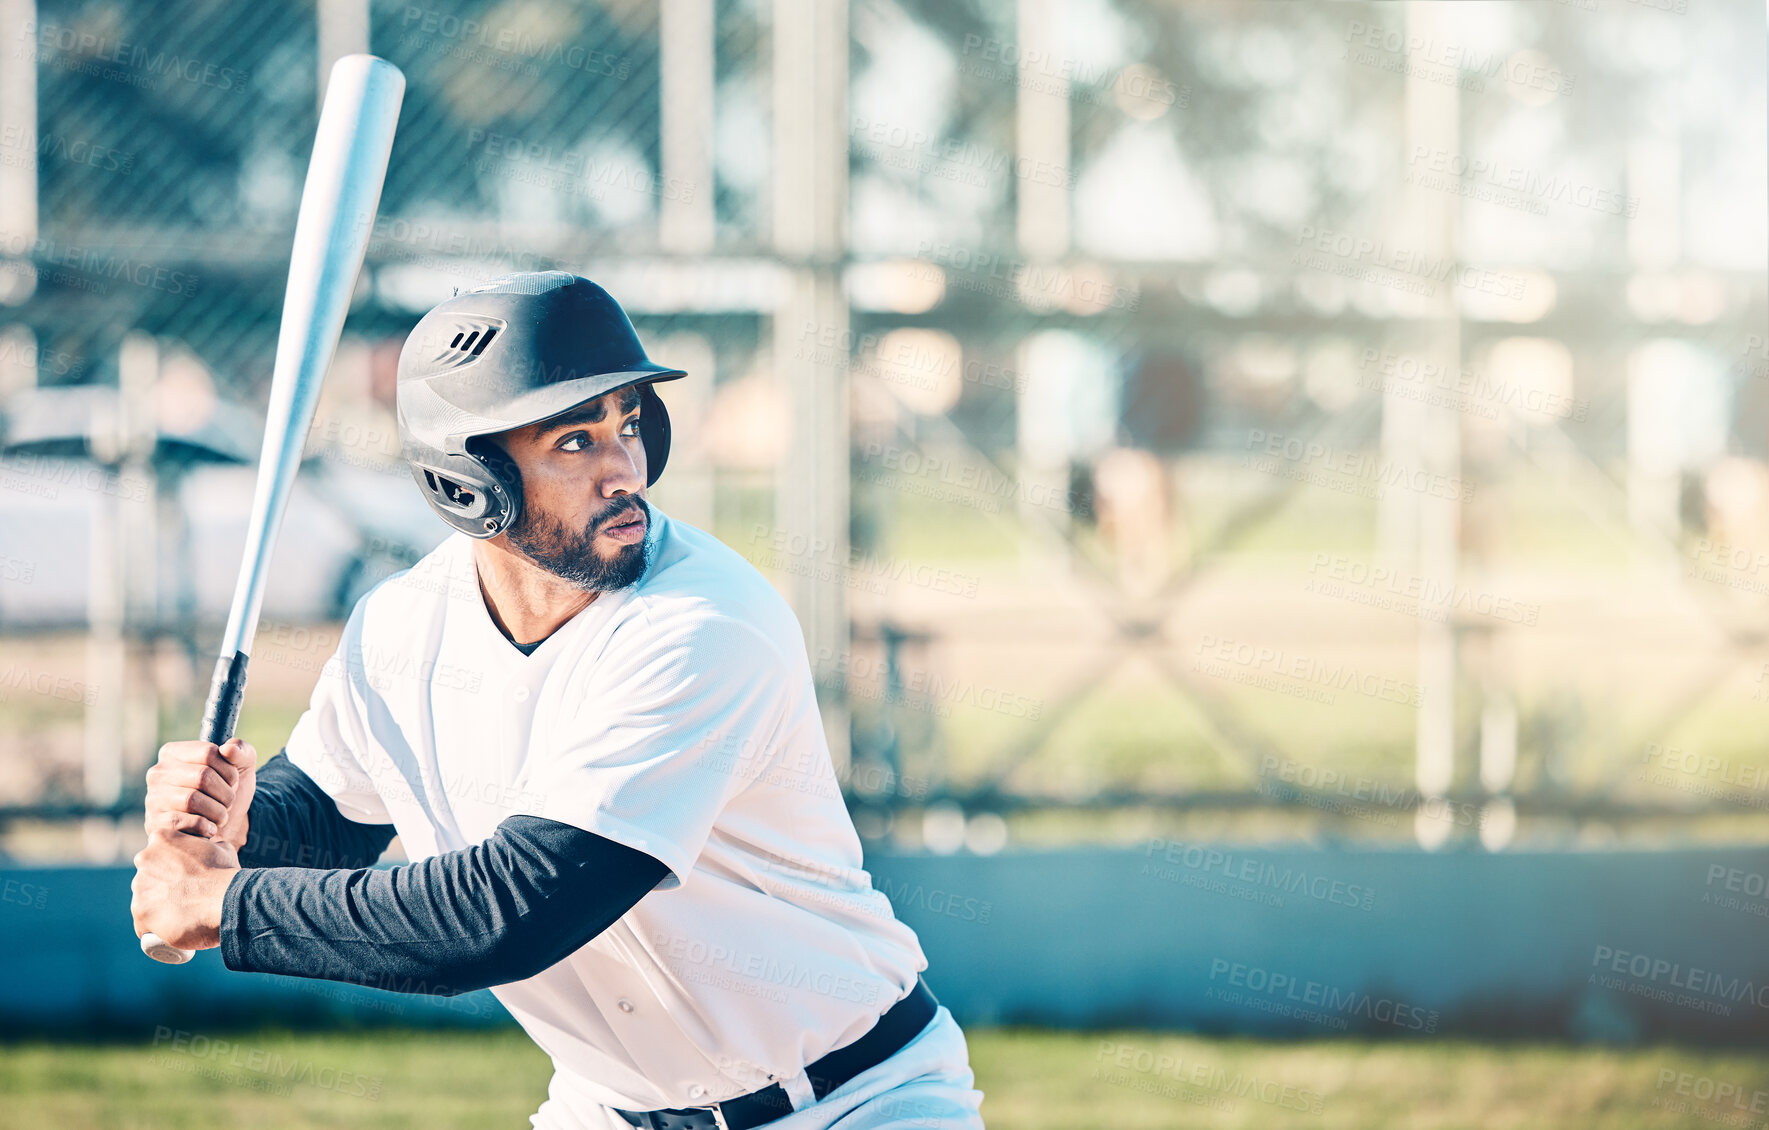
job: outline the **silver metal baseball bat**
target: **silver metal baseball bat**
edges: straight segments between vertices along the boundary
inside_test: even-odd
[[[333,359],[365,255],[382,190],[405,83],[399,68],[375,55],[357,54],[340,58],[331,71],[298,213],[274,367],[267,421],[242,564],[202,724],[201,740],[220,745],[233,735],[246,678],[247,663],[262,604],[266,574],[286,503],[294,482],[323,381]],[[193,952],[170,945],[150,931],[140,939],[143,952],[158,961],[177,965],[190,960]]]

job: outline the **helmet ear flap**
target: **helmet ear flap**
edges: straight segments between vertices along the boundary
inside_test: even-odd
[[[449,477],[446,472],[441,472],[427,467],[420,470],[427,492],[443,506],[465,518],[476,517],[488,508],[484,497],[469,486]]]
[[[479,537],[492,537],[510,528],[519,518],[522,507],[522,495],[520,471],[515,462],[498,443],[485,436],[470,438],[465,445],[468,452],[485,470],[490,490],[487,510]]]
[[[486,489],[491,485],[461,472],[467,468],[450,469],[419,462],[410,462],[411,473],[432,507],[456,528],[477,536],[489,536],[478,531],[489,528],[501,507],[499,491]]]
[[[671,437],[671,427],[668,413],[661,398],[655,391],[651,383],[647,382],[641,386],[641,410],[640,415],[641,435],[647,458],[647,487],[655,484],[661,474],[669,456]]]

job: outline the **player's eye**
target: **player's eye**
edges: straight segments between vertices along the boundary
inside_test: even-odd
[[[557,450],[573,453],[582,451],[590,441],[588,434],[582,431],[576,431],[569,434],[556,445]],[[621,435],[626,436],[641,436],[640,418],[636,413],[623,424]]]

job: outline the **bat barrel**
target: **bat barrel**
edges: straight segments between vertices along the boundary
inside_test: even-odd
[[[403,74],[385,59],[361,54],[343,57],[333,65],[297,218],[257,482],[245,549],[221,655],[249,654],[261,607],[268,564],[325,377],[333,359],[372,231],[405,85]]]

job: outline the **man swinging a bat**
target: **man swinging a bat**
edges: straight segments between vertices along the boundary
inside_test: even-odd
[[[561,271],[510,275],[447,300],[420,320],[400,353],[397,405],[404,454],[428,503],[456,532],[412,567],[383,581],[358,601],[283,753],[260,768],[244,743],[171,742],[148,777],[148,845],[137,858],[134,926],[180,948],[219,948],[227,968],[447,994],[489,987],[556,1065],[548,1096],[531,1119],[538,1129],[981,1127],[964,1034],[918,977],[927,964],[915,936],[871,885],[829,758],[800,627],[787,604],[747,561],[707,533],[667,517],[644,500],[669,455],[669,419],[651,383],[686,375],[649,361],[621,307],[593,282]],[[396,834],[412,863],[371,867]]]

